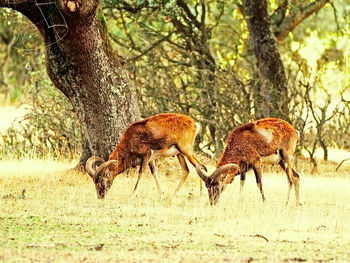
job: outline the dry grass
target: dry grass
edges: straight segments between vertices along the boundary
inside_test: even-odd
[[[175,198],[172,194],[180,177],[180,169],[175,159],[160,164],[159,174],[164,195],[160,197],[157,192],[153,178],[147,172],[142,178],[136,195],[130,196],[137,176],[135,170],[117,177],[105,201],[97,200],[94,187],[90,178],[86,175],[73,172],[66,172],[74,163],[37,160],[11,161],[2,160],[0,164],[0,262],[177,262],[343,262],[350,261],[350,191],[349,166],[344,166],[338,174],[334,172],[336,164],[322,163],[319,168],[325,171],[313,176],[308,174],[308,163],[298,164],[301,176],[301,197],[304,204],[301,208],[294,205],[294,192],[289,206],[285,206],[287,187],[286,175],[270,169],[263,174],[263,182],[267,202],[263,204],[252,173],[248,173],[243,202],[239,202],[239,181],[235,181],[225,191],[218,206],[209,208],[207,194],[204,190],[200,198],[198,179],[193,170],[184,186]],[[24,198],[21,193],[26,190]]]

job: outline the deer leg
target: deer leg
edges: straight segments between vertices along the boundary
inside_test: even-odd
[[[200,193],[200,196],[202,196],[203,182],[201,178],[199,178],[200,190],[199,189]]]
[[[286,205],[288,205],[290,196],[290,194],[293,184],[292,178],[289,175],[287,167],[285,162],[284,159],[281,159],[279,163],[279,164],[286,173],[289,187],[288,190],[287,198],[286,203]]]
[[[191,164],[195,167],[198,165],[201,165],[205,171],[207,171],[206,167],[200,163],[198,159],[195,156],[192,149],[186,149],[186,147],[181,147],[180,145],[176,145],[177,149],[189,160]]]
[[[137,181],[134,188],[133,192],[135,193],[136,190],[142,174],[145,170],[147,166],[149,160],[149,156],[145,156],[147,157],[142,158],[140,167]]]
[[[240,176],[240,199],[239,197],[240,201],[241,203],[243,199],[243,191],[245,180],[245,173],[242,173]]]
[[[286,162],[283,158],[279,163],[279,164],[285,172],[286,172],[289,185],[288,193],[287,198],[286,205],[289,203],[290,193],[291,190],[293,185],[294,184],[296,200],[296,204],[299,205],[301,205],[300,201],[299,192],[299,184],[300,178],[299,180],[299,175],[291,166],[291,162],[288,157]]]
[[[177,193],[182,186],[185,181],[187,178],[189,173],[189,169],[185,159],[183,155],[182,154],[178,154],[177,157],[181,166],[183,173],[183,174],[174,193],[175,194]]]
[[[154,160],[153,160],[148,163],[151,173],[155,179],[158,192],[160,193],[158,194],[162,194],[162,192],[160,186],[157,172],[156,168],[154,164]]]
[[[293,182],[295,190],[296,202],[297,205],[300,206],[302,205],[300,201],[299,191],[300,183],[300,178],[298,173],[293,169],[292,168],[293,172]]]
[[[253,166],[253,170],[256,178],[256,182],[258,187],[260,190],[263,202],[264,201],[266,201],[262,187],[261,174],[261,166],[260,162],[256,162]]]
[[[295,191],[296,203],[297,206],[301,206],[300,198],[299,194],[300,180],[299,174],[292,168],[291,167],[291,163],[290,165],[289,163],[288,168],[289,166],[291,171],[287,171],[290,173],[288,174],[292,173],[292,179],[294,186]]]
[[[199,162],[199,161],[195,156],[192,149],[188,149],[187,151],[186,147],[182,147],[178,145],[176,145],[176,146],[182,155],[182,156],[186,156],[186,157],[195,168],[198,165],[202,166],[202,167],[206,172],[207,170],[207,168]],[[200,179],[200,196],[202,192],[203,184],[202,179]],[[186,163],[187,168],[188,170],[188,167]],[[187,177],[188,176],[186,176],[185,181]],[[178,190],[177,188],[176,192]],[[178,187],[179,189],[179,186]]]

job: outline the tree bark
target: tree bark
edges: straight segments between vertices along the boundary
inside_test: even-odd
[[[42,36],[46,47],[46,62],[47,72],[54,85],[67,96],[73,106],[79,121],[82,137],[82,152],[79,164],[80,168],[90,156],[95,155],[107,159],[119,140],[122,133],[129,124],[140,119],[136,90],[131,86],[126,70],[124,68],[124,60],[113,51],[109,41],[103,15],[97,11],[98,0],[55,0],[57,2],[24,0],[0,0],[0,7],[10,7],[24,14],[35,24]]]
[[[267,0],[243,0],[243,8],[244,14],[247,20],[250,37],[250,43],[253,48],[257,62],[261,83],[259,94],[260,100],[257,101],[256,109],[261,112],[257,112],[257,116],[262,117],[278,117],[289,121],[287,79],[282,61],[276,45],[276,42],[270,30],[270,22],[267,10]]]
[[[293,31],[301,22],[311,15],[317,12],[329,2],[329,0],[319,0],[309,3],[305,3],[295,0],[282,0],[279,6],[270,17],[270,29],[275,37],[277,45],[281,44],[285,40],[289,33]],[[258,118],[271,115],[271,111],[267,106],[266,100],[271,101],[272,94],[271,94],[269,89],[264,86],[264,79],[261,87],[254,96],[255,100],[256,117]],[[245,12],[247,11],[247,7],[254,13],[253,7],[251,2],[245,2],[244,5],[238,5],[240,11],[246,18],[248,22],[248,27],[250,23],[248,20],[253,20],[252,13],[249,19]],[[254,45],[255,40],[251,38],[250,40],[251,50],[257,53]],[[247,57],[250,57],[250,51],[249,49]],[[270,41],[272,44],[272,40],[270,36]],[[260,68],[260,77],[262,76]],[[286,92],[284,96],[288,96]],[[259,26],[258,21],[256,26]],[[265,6],[265,3],[261,4]],[[259,17],[256,14],[255,17]]]

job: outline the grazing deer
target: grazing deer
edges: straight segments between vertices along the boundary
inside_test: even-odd
[[[160,157],[174,156],[176,155],[183,171],[183,174],[175,191],[175,193],[181,188],[189,173],[189,169],[186,162],[185,157],[189,160],[194,167],[200,167],[205,170],[207,169],[197,160],[193,153],[193,147],[196,135],[200,132],[201,126],[188,116],[170,113],[163,113],[131,124],[126,130],[122,136],[120,141],[106,162],[99,157],[90,157],[86,163],[86,169],[93,180],[95,184],[98,198],[104,198],[111,186],[115,177],[119,174],[132,167],[140,165],[138,178],[134,188],[135,193],[142,174],[148,165],[152,174],[155,179],[157,188],[160,194],[161,190],[159,183],[156,169],[154,165],[154,160]],[[200,188],[202,183],[200,179]]]
[[[205,183],[208,189],[210,205],[216,204],[220,195],[228,184],[232,183],[235,176],[240,174],[241,181],[240,190],[242,192],[245,179],[245,175],[248,170],[253,169],[256,178],[257,186],[259,187],[263,201],[265,201],[261,178],[261,163],[275,164],[279,164],[286,173],[289,185],[287,200],[287,205],[288,203],[291,189],[294,184],[297,205],[300,205],[299,196],[299,175],[291,166],[293,156],[299,136],[297,131],[287,122],[283,120],[275,118],[266,118],[242,125],[236,128],[230,133],[226,142],[226,147],[217,165],[217,168],[209,177],[200,165],[196,167],[197,172]]]

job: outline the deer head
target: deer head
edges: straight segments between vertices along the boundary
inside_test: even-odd
[[[239,173],[239,166],[236,164],[231,163],[218,167],[210,176],[205,173],[205,171],[202,165],[198,165],[196,166],[196,170],[201,179],[204,181],[207,188],[208,189],[209,199],[210,204],[213,205],[217,204],[219,198],[221,193],[222,193],[225,188],[227,184],[224,180],[227,174],[235,172],[236,174]]]
[[[110,160],[106,162],[101,158],[99,157],[91,157],[87,160],[86,165],[86,170],[90,176],[92,178],[96,188],[97,196],[99,199],[103,199],[111,187],[115,176],[114,176],[116,172],[116,168],[115,168],[119,161],[115,160]],[[100,164],[99,166],[97,165]]]

